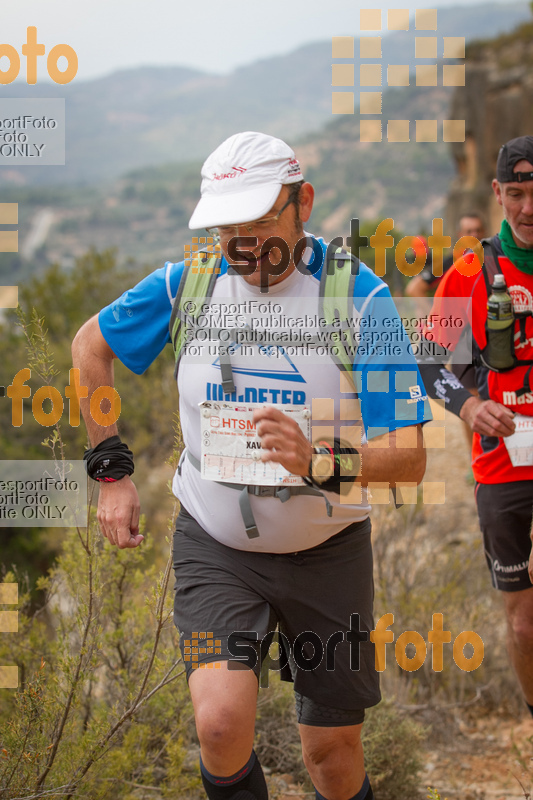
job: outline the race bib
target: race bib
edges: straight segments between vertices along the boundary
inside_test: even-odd
[[[533,466],[533,417],[515,414],[514,418],[515,426],[515,433],[504,438],[504,442],[508,451],[512,465],[516,467],[521,466]]]
[[[254,409],[265,407],[262,403],[235,404],[237,403],[205,401],[199,404],[201,416],[201,477],[208,480],[251,485],[276,486],[280,485],[297,486],[305,484],[300,476],[292,475],[280,464],[261,461],[261,445],[253,419]],[[304,405],[289,405],[271,404],[276,408],[291,416],[299,425],[306,438],[310,441],[310,408]]]

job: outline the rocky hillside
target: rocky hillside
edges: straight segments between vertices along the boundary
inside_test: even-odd
[[[533,21],[520,25],[514,32],[492,40],[471,44],[466,50],[466,85],[455,92],[451,108],[451,117],[466,119],[466,141],[452,146],[458,174],[448,198],[448,217],[456,221],[462,211],[478,208],[486,215],[490,230],[498,229],[501,218],[501,208],[496,202],[491,190],[491,182],[495,174],[496,159],[501,144],[510,139],[533,132]]]
[[[181,66],[156,67],[148,66],[122,70],[95,80],[76,80],[67,85],[44,83],[30,86],[22,81],[0,86],[0,98],[64,97],[66,102],[66,165],[58,167],[37,166],[0,169],[0,185],[96,184],[113,180],[127,172],[151,165],[201,160],[223,139],[239,130],[262,130],[295,143],[301,136],[320,130],[331,118],[331,42],[317,29],[317,40],[286,54],[271,56],[268,42],[257,32],[257,60],[226,75],[217,74],[217,66],[206,47],[205,72]],[[528,17],[528,4],[522,0],[502,1],[438,9],[438,36],[464,36],[467,41],[508,31]],[[415,65],[415,29],[412,21],[409,32],[390,32],[383,36],[382,63]],[[339,20],[339,35],[352,35],[359,13],[354,9],[353,19]],[[356,61],[354,92],[358,92],[359,69]],[[356,39],[355,52],[360,50]]]

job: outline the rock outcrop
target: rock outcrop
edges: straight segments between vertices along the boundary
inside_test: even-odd
[[[491,182],[495,175],[496,162],[499,149],[504,142],[520,135],[533,134],[533,23],[525,23],[511,33],[494,40],[468,45],[466,52],[466,85],[456,90],[451,104],[450,119],[465,119],[465,141],[451,145],[458,175],[452,184],[447,202],[446,215],[449,228],[455,230],[460,215],[473,209],[480,211],[485,217],[489,232],[497,231],[503,214],[491,190]]]

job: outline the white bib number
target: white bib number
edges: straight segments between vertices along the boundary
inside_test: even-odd
[[[199,404],[201,415],[201,477],[208,480],[241,484],[271,486],[285,485],[289,486],[304,485],[302,478],[292,474],[279,464],[261,461],[261,445],[253,419],[254,409],[265,407],[260,403],[237,403],[205,401]],[[289,405],[271,404],[290,416],[297,422],[307,439],[310,440],[310,421],[311,415],[309,407],[304,405]]]
[[[527,416],[515,414],[514,418],[515,426],[515,433],[504,438],[504,442],[508,451],[512,465],[516,467],[523,466],[533,466],[533,416]]]

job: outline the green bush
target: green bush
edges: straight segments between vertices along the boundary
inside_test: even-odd
[[[365,765],[375,793],[381,800],[395,800],[408,797],[415,800],[419,783],[418,776],[423,764],[422,754],[425,730],[411,719],[401,714],[390,701],[383,700],[378,706],[367,710],[362,731]],[[301,758],[301,750],[295,711],[292,685],[279,680],[279,676],[272,676],[269,689],[259,691],[256,751],[262,764],[275,772],[288,773],[310,790],[311,784]]]
[[[419,773],[423,765],[422,752],[426,731],[410,718],[400,714],[391,701],[382,701],[379,705],[367,711],[362,736],[365,758],[365,765],[370,778],[375,795],[382,800],[394,800],[401,797],[415,799],[418,795]]]
[[[141,548],[121,551],[104,540],[99,531],[94,510],[89,506],[86,528],[64,529],[58,557],[46,576],[36,583],[45,596],[44,606],[32,613],[29,592],[19,592],[19,633],[0,638],[0,664],[19,667],[20,686],[16,691],[5,690],[0,713],[0,798],[4,800],[46,797],[82,797],[88,800],[104,800],[112,795],[119,800],[130,800],[133,789],[151,784],[157,774],[159,795],[175,798],[198,784],[198,776],[184,771],[185,741],[191,718],[190,702],[172,617],[172,601],[169,590],[172,567],[171,553],[162,572],[153,561],[153,539],[146,537]],[[28,362],[46,384],[56,374],[43,324],[34,315],[32,327],[24,324],[28,346]],[[58,425],[44,443],[58,463],[63,460],[64,444]],[[16,573],[5,573],[3,580],[25,586]]]
[[[190,725],[191,709],[173,622],[169,588],[171,558],[162,574],[151,563],[149,538],[137,550],[120,551],[102,540],[93,516],[87,529],[67,530],[58,561],[39,585],[46,591],[46,605],[37,614],[26,615],[27,594],[20,597],[20,633],[1,639],[0,663],[18,665],[22,679],[20,689],[14,692],[3,691],[7,698],[0,712],[0,799],[53,796],[55,791],[65,797],[80,796],[92,800],[112,796],[125,800],[131,796],[131,786],[150,785],[158,771],[161,795],[171,797],[197,784],[197,777],[183,772],[184,740]],[[5,580],[17,580],[11,573]]]

